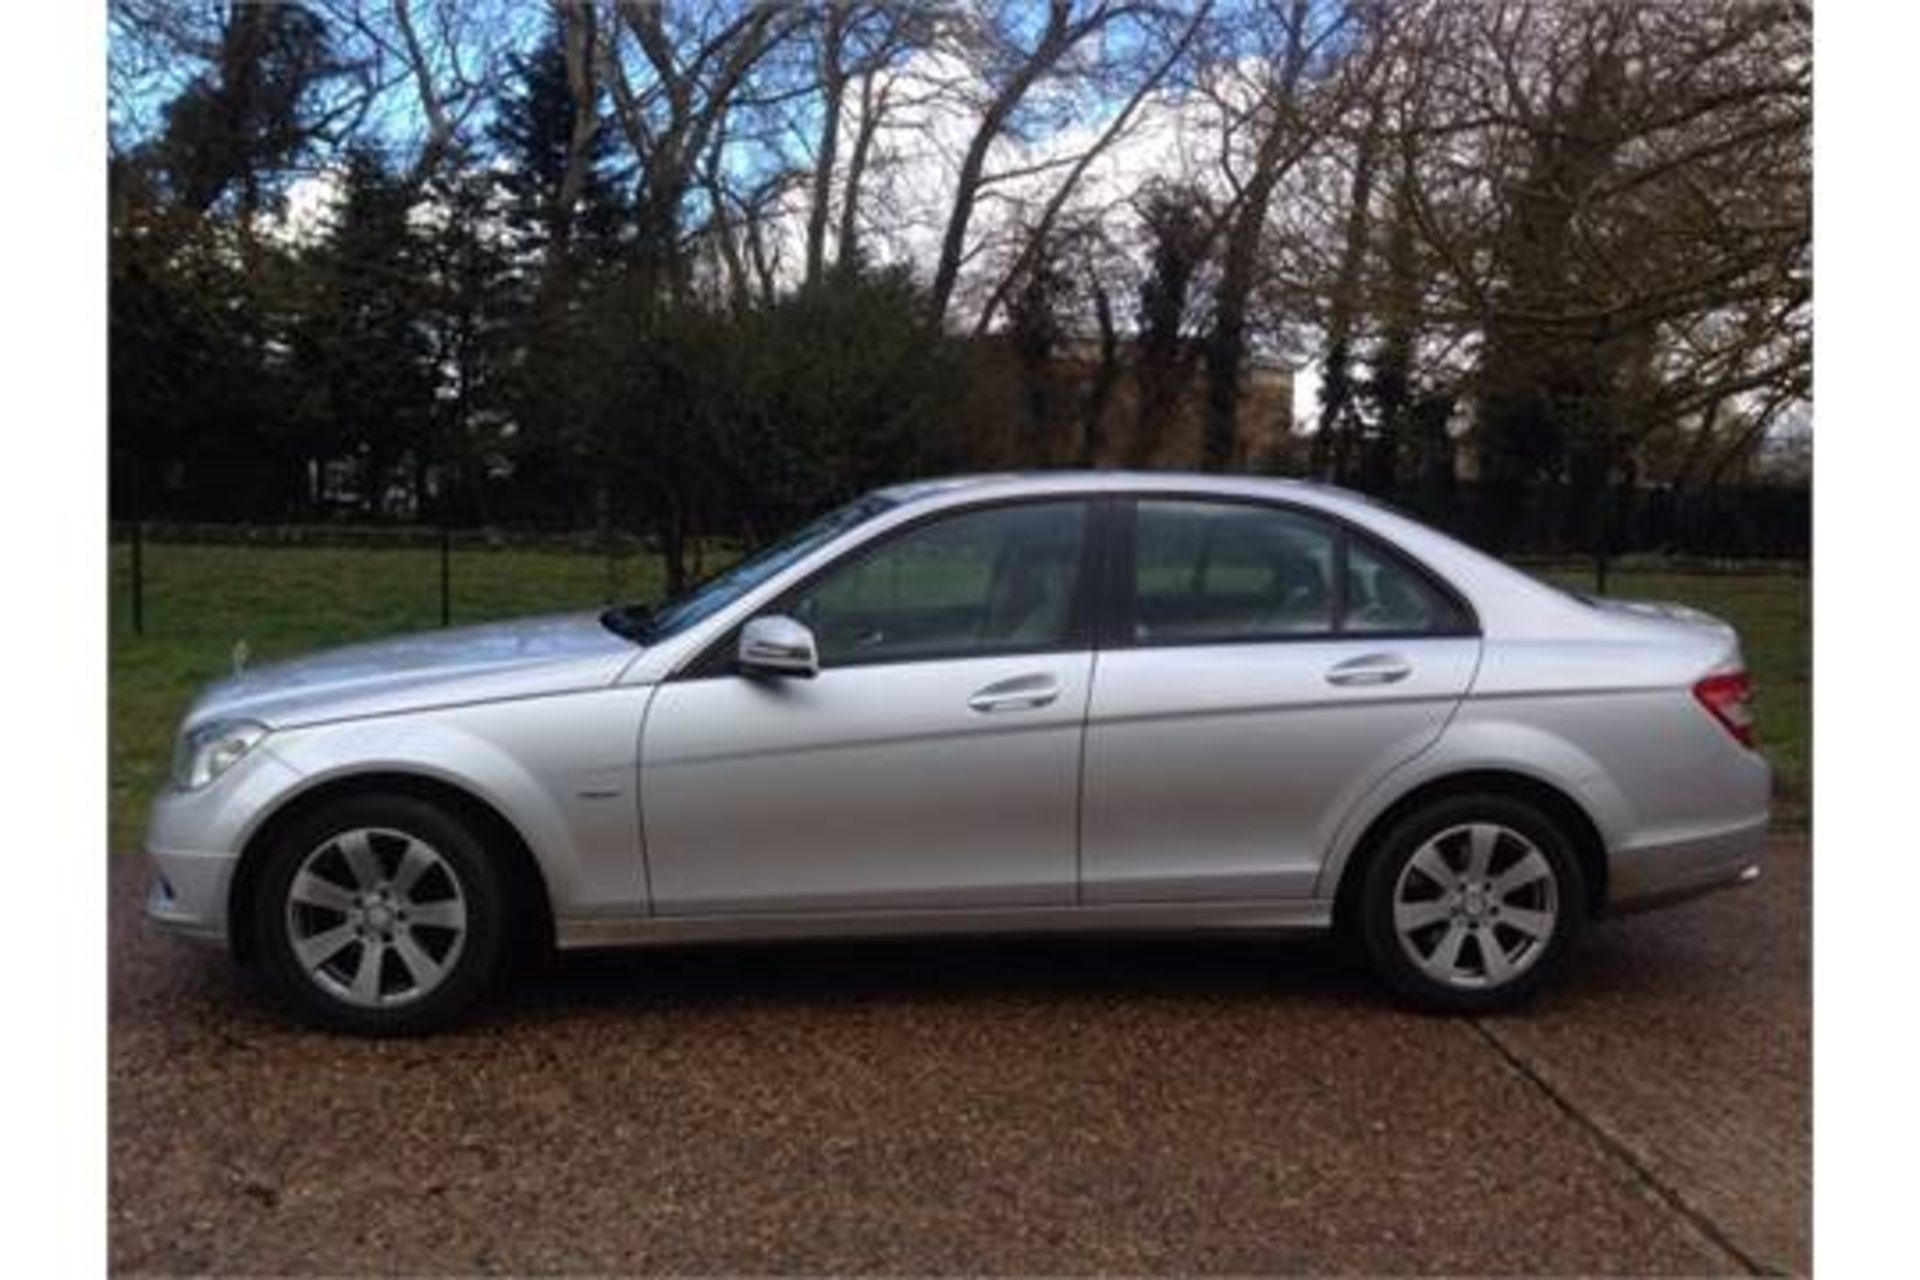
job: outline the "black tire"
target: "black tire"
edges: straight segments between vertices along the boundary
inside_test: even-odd
[[[251,905],[254,952],[269,986],[300,1019],[321,1028],[374,1036],[414,1034],[445,1026],[468,1009],[493,984],[513,933],[506,879],[497,861],[467,825],[437,805],[412,796],[369,794],[341,799],[299,819],[281,832],[266,851]],[[464,932],[455,951],[449,944],[442,976],[425,992],[377,1007],[357,1004],[330,990],[302,964],[294,949],[289,901],[294,878],[311,855],[356,829],[384,833],[372,842],[382,858],[394,859],[389,832],[421,841],[437,854],[464,910]],[[392,977],[390,963],[379,975]],[[402,966],[401,982],[411,976]]]
[[[1500,794],[1469,794],[1440,799],[1405,814],[1384,834],[1363,868],[1355,914],[1356,931],[1374,972],[1395,992],[1418,1007],[1435,1012],[1480,1013],[1515,1007],[1529,999],[1559,971],[1582,931],[1588,914],[1588,888],[1571,839],[1549,816],[1527,801]],[[1420,931],[1405,945],[1395,923],[1396,895],[1409,864],[1435,836],[1443,837],[1443,847],[1463,852],[1459,837],[1443,834],[1474,823],[1502,826],[1531,844],[1550,868],[1554,909],[1550,934],[1543,942],[1512,927],[1512,905],[1506,922],[1462,909]],[[1462,968],[1479,968],[1476,986],[1445,981],[1424,969],[1406,951],[1457,926],[1468,930],[1454,950]],[[1492,980],[1480,939],[1483,933],[1495,947],[1523,950],[1526,961],[1509,979]],[[1518,864],[1524,847],[1506,836],[1497,841],[1493,871]],[[1475,903],[1485,913],[1487,897],[1480,894]],[[1428,887],[1422,872],[1410,883]],[[1460,982],[1476,981],[1473,975],[1462,974]],[[1547,890],[1530,888],[1524,892],[1543,895]],[[1435,881],[1430,890],[1446,898]],[[1428,958],[1440,951],[1437,940]]]

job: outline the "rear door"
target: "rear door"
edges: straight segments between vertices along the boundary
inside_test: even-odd
[[[1251,501],[1146,497],[1121,505],[1111,630],[1098,658],[1087,728],[1082,808],[1082,901],[1129,902],[1308,896],[1342,815],[1383,775],[1433,742],[1471,683],[1481,646],[1470,613],[1459,599],[1411,561],[1356,530],[1310,511]]]

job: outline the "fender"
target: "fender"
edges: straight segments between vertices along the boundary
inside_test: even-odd
[[[238,843],[243,848],[262,823],[300,795],[326,784],[364,774],[401,773],[423,776],[467,792],[491,806],[514,826],[541,867],[556,915],[635,914],[649,910],[639,817],[637,777],[639,733],[655,685],[615,687],[559,696],[511,700],[436,711],[432,716],[409,715],[342,721],[281,731],[270,739],[275,755],[299,775],[272,803],[256,809]]]
[[[1588,814],[1608,852],[1617,847],[1621,834],[1631,828],[1632,810],[1625,797],[1590,755],[1566,739],[1512,719],[1488,717],[1489,702],[1469,700],[1431,747],[1387,773],[1348,813],[1334,839],[1315,886],[1315,897],[1332,898],[1361,839],[1375,821],[1398,801],[1423,786],[1453,775],[1477,771],[1499,771],[1524,776],[1563,792]]]

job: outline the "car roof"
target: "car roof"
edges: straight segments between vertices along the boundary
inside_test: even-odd
[[[902,483],[879,490],[879,495],[904,506],[939,497],[975,497],[1036,495],[1059,493],[1147,491],[1226,495],[1264,495],[1311,500],[1317,498],[1369,502],[1363,495],[1318,482],[1282,477],[1172,471],[1064,469],[954,475]]]

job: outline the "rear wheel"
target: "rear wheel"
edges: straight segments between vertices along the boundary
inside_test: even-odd
[[[499,967],[508,925],[504,882],[487,850],[467,827],[435,805],[413,797],[368,795],[341,800],[292,825],[269,849],[254,902],[253,924],[256,951],[273,986],[304,1019],[325,1027],[374,1034],[415,1032],[445,1024],[485,990]]]
[[[1436,1010],[1470,1012],[1510,1007],[1526,999],[1559,968],[1585,920],[1587,889],[1571,841],[1550,818],[1528,803],[1498,794],[1450,797],[1421,807],[1394,824],[1365,869],[1357,914],[1361,938],[1375,971],[1393,988],[1419,1005]]]

